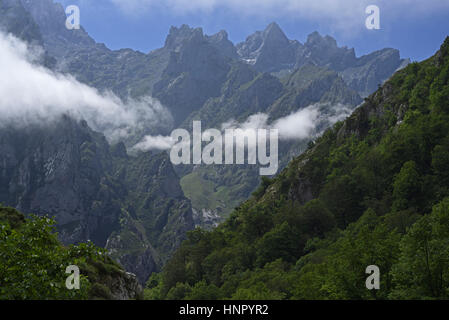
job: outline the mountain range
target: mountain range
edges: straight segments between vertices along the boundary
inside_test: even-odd
[[[171,113],[174,121],[164,129],[149,126],[121,142],[110,142],[103,133],[92,130],[87,122],[64,116],[52,125],[17,128],[12,125],[2,125],[0,132],[0,202],[25,212],[54,216],[58,224],[59,237],[64,244],[92,241],[108,250],[112,257],[144,283],[153,272],[159,271],[194,226],[212,227],[224,220],[240,203],[250,197],[261,182],[255,167],[247,166],[230,168],[221,166],[173,167],[166,153],[144,150],[134,155],[127,151],[146,135],[167,135],[174,127],[190,128],[193,120],[201,120],[205,128],[218,127],[231,119],[242,123],[252,115],[262,113],[267,115],[270,123],[313,105],[319,105],[320,119],[312,136],[281,143],[281,167],[285,167],[291,159],[306,150],[309,142],[338,120],[347,116],[396,71],[405,67],[411,61],[401,58],[397,49],[385,49],[357,58],[354,49],[339,47],[333,37],[312,33],[304,44],[288,39],[276,22],[248,37],[244,42],[234,45],[225,30],[210,36],[204,34],[201,28],[192,28],[186,25],[171,28],[162,48],[146,53],[130,49],[112,50],[94,40],[84,29],[68,30],[64,27],[66,18],[63,6],[50,0],[0,0],[0,25],[3,30],[33,45],[41,46],[45,52],[39,63],[52,71],[71,75],[81,82],[102,92],[110,91],[124,100],[151,96],[161,102]]]

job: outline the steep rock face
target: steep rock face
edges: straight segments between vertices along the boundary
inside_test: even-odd
[[[225,30],[221,30],[221,31],[214,35],[210,36],[206,36],[207,41],[215,47],[223,55],[233,59],[238,59],[237,49],[236,49],[234,45],[228,38],[228,34]]]
[[[269,112],[272,119],[276,119],[282,117],[287,116],[291,113],[313,104],[320,103],[338,104],[355,107],[363,101],[358,93],[347,86],[337,72],[330,69],[308,64],[303,66],[288,76],[283,79],[285,89],[283,95],[270,107]]]
[[[68,244],[91,240],[96,244],[108,248],[113,257],[117,259],[143,283],[152,272],[159,269],[162,261],[166,260],[184,238],[186,232],[194,227],[190,202],[185,198],[179,185],[179,179],[175,174],[167,155],[142,154],[137,157],[128,157],[122,144],[111,148],[103,135],[92,131],[84,121],[78,122],[68,117],[64,117],[58,121],[46,125],[30,126],[25,128],[1,127],[0,132],[0,202],[17,208],[26,213],[54,216],[58,224],[59,235],[62,242]]]
[[[302,47],[299,42],[289,40],[279,26],[275,23],[271,23],[263,32],[259,31],[248,37],[246,41],[237,45],[237,51],[241,58],[246,62],[254,66],[257,70],[265,72],[276,72],[283,69],[293,69],[296,52]]]
[[[397,70],[407,65],[410,61],[406,59],[401,59],[398,51],[394,49],[385,49],[357,58],[354,50],[346,47],[339,47],[335,39],[329,36],[322,36],[317,32],[310,34],[304,44],[289,40],[277,24],[270,24],[265,31],[256,33],[248,37],[246,41],[237,45],[239,56],[243,61],[252,65],[260,72],[270,72],[282,76],[306,65],[314,65],[331,69],[339,73],[348,85],[364,97],[371,93]]]
[[[59,3],[54,3],[53,0],[41,0],[37,1],[33,0],[21,0],[23,5],[33,18],[35,22],[39,27],[46,48],[50,55],[56,57],[60,57],[65,55],[69,51],[77,50],[78,48],[95,47],[96,43],[87,33],[83,28],[71,30],[69,30],[65,27],[66,21],[66,16],[64,7]]]
[[[297,51],[296,62],[296,68],[306,64],[311,64],[319,66],[324,66],[336,71],[344,70],[349,65],[356,63],[355,51],[346,47],[338,47],[336,40],[329,36],[321,36],[317,31],[308,36],[307,41],[301,49]]]
[[[111,160],[107,154],[107,145],[106,140],[90,130],[85,123],[79,124],[65,116],[60,122],[50,124],[46,130],[40,127],[29,127],[18,130],[11,128],[2,129],[1,136],[2,161],[4,165],[1,178],[2,188],[1,196],[7,204],[13,206],[26,213],[46,214],[57,217],[62,241],[66,243],[73,243],[90,239],[103,246],[106,241],[106,234],[117,225],[120,209],[110,200],[115,196],[112,189],[102,193],[102,186],[110,183],[105,175]]]
[[[348,68],[341,72],[341,74],[346,83],[352,88],[362,93],[363,96],[367,96],[386,80],[395,72],[410,63],[409,59],[402,60],[400,57],[399,51],[394,49],[384,49],[370,54],[359,59],[358,60],[355,65]],[[379,79],[384,81],[379,83]]]
[[[178,245],[184,233],[193,227],[193,223],[191,209],[189,201],[185,198],[179,183],[179,179],[176,174],[167,154],[152,155],[149,153],[141,153],[143,154],[129,160],[125,165],[120,163],[116,175],[121,177],[128,189],[127,196],[127,201],[129,205],[128,210],[130,219],[139,221],[144,228],[152,231],[146,233],[146,236],[154,247],[160,250],[162,258],[165,259],[166,252],[170,252]],[[130,229],[134,228],[139,229],[138,226],[129,226]]]
[[[30,13],[25,9],[20,0],[0,0],[0,24],[1,30],[7,33],[11,33],[23,40],[39,45],[43,45],[43,39],[39,28]]]
[[[28,43],[32,48],[40,48],[44,46],[44,39],[39,27],[32,16],[22,4],[21,0],[0,0],[0,31],[1,31],[7,34],[11,34],[20,39]],[[56,60],[47,52],[43,52],[36,62],[38,62],[51,69],[55,68]]]
[[[125,185],[122,203],[121,225],[120,229],[113,232],[108,239],[106,247],[114,258],[125,266],[129,266],[129,270],[136,274],[140,282],[144,283],[152,272],[159,271],[161,267],[185,237],[186,233],[194,228],[193,215],[190,201],[186,199],[179,184],[179,180],[166,154],[159,154],[143,153],[135,157],[116,160],[114,164],[114,176]]]
[[[109,284],[111,292],[112,299],[117,300],[128,300],[141,299],[143,296],[143,290],[135,275],[124,271],[120,277],[115,277],[111,279],[111,283]]]
[[[240,73],[231,76],[227,84],[228,88],[224,88],[222,95],[216,98],[212,98],[207,101],[202,108],[192,114],[184,123],[184,127],[190,127],[193,120],[201,120],[204,127],[210,127],[221,128],[222,124],[232,119],[243,121],[249,116],[261,112],[266,112],[269,107],[282,95],[283,87],[279,79],[269,74],[260,74],[254,73],[244,74]],[[246,79],[249,75],[250,81],[239,85],[242,78]],[[237,90],[230,90],[228,86],[237,87]]]
[[[202,106],[209,97],[219,96],[221,87],[225,80],[230,68],[228,58],[222,55],[215,46],[211,45],[205,37],[201,28],[192,29],[185,25],[180,28],[172,27],[166,41],[165,48],[170,50],[170,58],[169,63],[162,75],[162,79],[154,87],[154,95],[157,98],[172,111],[175,119],[175,124],[180,124],[188,115]]]

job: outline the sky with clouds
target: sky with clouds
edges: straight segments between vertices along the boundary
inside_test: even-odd
[[[385,47],[392,47],[400,49],[403,57],[410,57],[414,60],[422,60],[433,54],[449,33],[449,0],[270,0],[84,0],[56,0],[66,6],[73,4],[80,6],[82,26],[98,41],[104,43],[113,49],[128,47],[146,52],[163,46],[165,38],[170,27],[185,24],[196,27],[202,27],[208,35],[224,29],[228,31],[231,40],[236,43],[242,41],[250,34],[257,30],[262,30],[270,23],[275,21],[282,27],[289,38],[304,42],[309,34],[314,31],[334,36],[339,44],[355,48],[358,56]],[[379,5],[381,16],[381,30],[366,30],[365,25],[365,8],[370,5]]]

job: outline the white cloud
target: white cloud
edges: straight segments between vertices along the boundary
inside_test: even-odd
[[[262,113],[258,113],[248,117],[244,122],[240,123],[239,123],[233,119],[230,120],[222,124],[221,127],[222,130],[231,129],[240,129],[244,130],[249,129],[262,129],[267,128],[268,116],[267,114]]]
[[[116,140],[127,136],[132,133],[146,128],[171,123],[171,115],[158,101],[150,97],[145,97],[139,100],[130,100],[125,103],[112,93],[100,93],[95,89],[76,81],[73,77],[53,72],[35,63],[41,50],[35,50],[13,36],[0,33],[0,125],[11,124],[18,126],[24,126],[29,124],[52,121],[64,114],[69,114],[79,119],[85,119],[93,129],[104,132],[110,140]]]
[[[144,137],[141,141],[132,147],[131,151],[136,151],[143,150],[141,151],[152,150],[167,150],[172,148],[172,146],[177,142],[173,140],[171,136],[160,136],[162,135],[154,136],[149,135]]]
[[[345,119],[353,112],[354,108],[350,106],[339,104],[318,103],[297,111],[285,117],[276,120],[270,124],[268,123],[269,117],[266,113],[259,113],[249,116],[245,121],[240,123],[232,119],[226,122],[221,125],[221,131],[224,133],[226,129],[241,129],[243,135],[245,130],[272,129],[278,129],[280,140],[302,140],[312,138],[322,134],[324,130],[328,128],[337,122]],[[145,137],[131,149],[134,151],[162,150],[170,150],[176,142],[169,136],[152,136],[150,135]]]
[[[255,130],[260,129],[278,129],[280,138],[285,140],[292,139],[304,139],[311,135],[316,126],[316,122],[319,115],[318,108],[315,104],[311,106],[300,110],[290,115],[275,121],[269,125],[268,123],[269,115],[262,113],[254,114],[247,118],[243,123],[239,123],[234,120],[230,120],[222,125],[222,130],[229,129],[240,129],[244,130],[251,129]]]
[[[312,134],[314,129],[315,129],[319,114],[318,108],[315,105],[310,107],[303,109],[288,116],[280,119],[276,120],[272,126],[273,127],[279,130],[280,138],[283,139],[304,139],[308,137]]]
[[[280,140],[297,140],[308,139],[313,136],[321,134],[322,128],[327,128],[339,121],[343,120],[351,114],[353,110],[352,106],[347,106],[340,104],[333,105],[325,103],[318,103],[297,111],[285,117],[277,119],[270,124],[268,123],[269,115],[262,113],[251,115],[248,119],[241,123],[231,120],[222,125],[222,130],[229,129],[278,129]]]

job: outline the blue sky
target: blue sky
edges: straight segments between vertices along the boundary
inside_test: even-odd
[[[358,56],[386,47],[392,47],[400,50],[402,57],[409,57],[413,60],[419,61],[432,55],[439,47],[449,33],[449,0],[260,0],[57,0],[65,6],[74,4],[79,6],[81,11],[81,24],[96,41],[105,43],[110,49],[131,48],[145,52],[162,47],[170,27],[185,24],[196,27],[203,27],[205,34],[213,34],[223,29],[228,31],[231,40],[235,43],[242,41],[250,34],[257,30],[262,30],[270,23],[276,20],[289,38],[304,42],[309,34],[314,31],[331,35],[342,45],[355,48]],[[381,30],[368,30],[365,26],[366,13],[365,8],[369,5],[376,5],[380,8]]]

